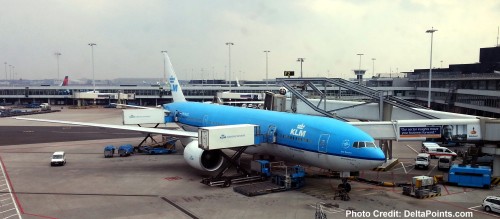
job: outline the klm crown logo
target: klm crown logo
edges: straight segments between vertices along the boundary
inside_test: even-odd
[[[291,135],[297,136],[300,137],[305,137],[307,132],[307,131],[304,130],[305,126],[304,124],[300,124],[295,128],[291,129],[290,134]]]
[[[169,79],[169,81],[172,85],[175,81],[175,77],[171,76]]]

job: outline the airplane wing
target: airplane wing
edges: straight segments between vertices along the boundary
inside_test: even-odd
[[[180,130],[172,130],[156,128],[141,127],[121,125],[114,125],[106,124],[92,123],[80,122],[64,121],[58,120],[36,119],[32,118],[14,117],[14,119],[41,122],[56,123],[74,125],[87,126],[94,127],[107,128],[125,130],[141,132],[145,133],[160,134],[172,136],[177,137],[198,137],[198,132],[191,132]]]
[[[154,109],[163,108],[161,107],[163,106],[159,105],[156,107],[148,107],[133,105],[121,104],[111,103],[111,105],[121,106],[133,108],[146,109]],[[164,111],[169,112],[168,110],[164,110]]]

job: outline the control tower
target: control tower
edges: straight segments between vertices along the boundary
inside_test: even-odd
[[[359,84],[362,85],[363,83],[363,75],[365,74],[366,70],[359,69],[357,70],[353,70],[355,74]]]

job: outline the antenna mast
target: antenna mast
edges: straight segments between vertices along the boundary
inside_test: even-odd
[[[497,48],[499,45],[499,38],[500,30],[500,26],[498,26],[497,29]]]

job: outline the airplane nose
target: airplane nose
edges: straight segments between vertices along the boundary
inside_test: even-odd
[[[376,148],[376,150],[374,154],[373,153],[373,158],[377,160],[384,160],[385,162],[386,158],[384,153],[380,148]]]

